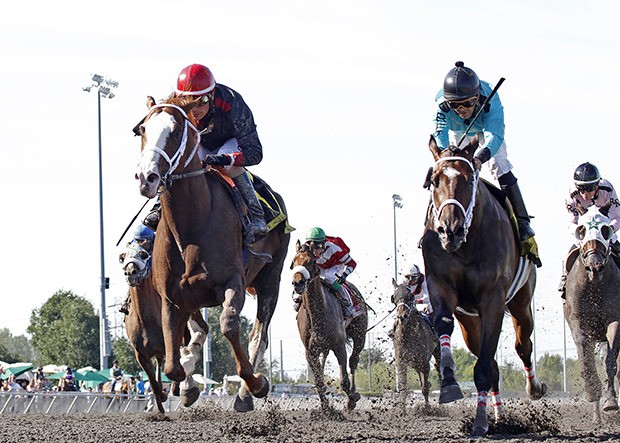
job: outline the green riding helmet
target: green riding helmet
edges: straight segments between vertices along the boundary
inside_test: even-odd
[[[322,243],[320,242],[325,242],[326,236],[324,230],[319,227],[313,227],[307,232],[306,237],[306,241],[312,241]]]

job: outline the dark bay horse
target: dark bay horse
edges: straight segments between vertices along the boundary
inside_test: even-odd
[[[478,357],[474,370],[474,379],[478,394],[478,404],[472,431],[474,437],[485,436],[488,430],[487,399],[489,390],[493,389],[494,404],[499,404],[499,371],[495,357],[505,309],[511,314],[516,335],[515,349],[523,363],[526,375],[526,390],[531,399],[539,399],[546,391],[546,386],[536,377],[531,358],[532,344],[530,337],[534,327],[531,304],[536,282],[535,268],[530,261],[520,258],[520,247],[507,212],[487,186],[480,182],[473,161],[473,155],[478,146],[477,138],[461,150],[449,148],[441,151],[432,136],[429,145],[435,161],[430,181],[432,186],[432,213],[428,218],[421,244],[432,304],[436,313],[435,328],[440,338],[442,383],[439,402],[444,403],[460,399],[463,395],[454,375],[456,368],[452,355],[450,339],[454,326],[454,315],[458,318],[468,349]],[[498,407],[495,411],[498,420],[502,409]]]
[[[615,383],[618,367],[618,357],[620,349],[620,269],[610,257],[611,251],[610,242],[614,234],[610,219],[605,215],[601,214],[595,206],[591,206],[589,210],[579,218],[576,234],[579,245],[578,253],[567,276],[566,287],[566,301],[564,307],[564,314],[571,331],[576,346],[581,367],[581,374],[584,380],[586,399],[594,405],[593,421],[599,424],[601,420],[600,409],[600,400],[602,392],[602,386],[596,369],[594,356],[596,343],[605,343],[607,348],[605,363],[607,378],[607,385],[603,407],[604,411],[618,411],[618,404]]]
[[[259,399],[269,393],[269,382],[263,375],[255,372],[268,345],[268,329],[277,301],[281,274],[290,236],[285,222],[273,227],[268,236],[252,245],[254,252],[270,254],[273,259],[269,263],[250,253],[244,262],[241,219],[225,177],[203,168],[197,155],[200,134],[191,112],[201,98],[172,96],[158,104],[150,97],[147,102],[149,112],[139,127],[142,143],[142,153],[136,176],[140,183],[140,194],[149,198],[160,195],[161,219],[156,236],[153,257],[153,280],[155,288],[162,298],[162,323],[166,350],[164,371],[171,380],[180,381],[185,378],[185,372],[179,361],[179,348],[186,322],[192,312],[202,307],[222,305],[223,309],[220,319],[220,327],[231,346],[235,357],[238,375],[245,380],[233,406],[238,411],[253,410],[252,394]],[[249,285],[257,295],[257,314],[249,339],[249,357],[242,347],[240,337],[240,316],[245,300],[245,290]],[[285,207],[281,197],[274,193],[284,213]]]
[[[320,277],[315,255],[306,244],[301,245],[298,239],[296,246],[296,254],[291,265],[293,272],[293,283],[295,292],[301,295],[302,301],[297,317],[299,333],[306,350],[306,358],[314,377],[321,404],[324,409],[329,407],[324,380],[324,366],[330,350],[334,352],[340,368],[341,386],[347,397],[347,410],[353,410],[361,396],[356,392],[355,376],[360,354],[364,347],[368,322],[367,307],[361,294],[354,285],[347,281],[345,284],[349,290],[354,292],[359,301],[359,307],[362,313],[354,318],[349,324],[345,326],[341,303],[324,283]],[[349,358],[350,380],[347,368],[347,352],[346,345],[349,340],[353,342],[353,349]]]
[[[395,354],[397,379],[397,390],[400,394],[400,402],[404,405],[408,394],[407,381],[408,367],[412,368],[417,372],[423,396],[426,404],[429,403],[430,382],[429,378],[430,372],[430,359],[434,357],[434,365],[441,379],[440,362],[440,350],[438,337],[431,328],[431,323],[417,310],[415,297],[410,288],[406,283],[397,284],[394,278],[392,281],[395,291],[391,298],[392,302],[396,305],[396,320],[394,330],[393,342]]]
[[[159,412],[164,413],[163,403],[167,400],[167,394],[163,389],[161,378],[162,365],[165,355],[165,349],[161,318],[161,297],[153,286],[150,270],[150,253],[135,243],[119,256],[129,287],[129,311],[124,320],[128,339],[134,350],[137,361],[147,375]],[[195,368],[195,364],[199,357],[199,353],[208,333],[208,325],[198,310],[194,311],[188,321],[185,337],[186,345],[181,348],[182,361],[187,377],[180,385],[180,391],[181,401],[184,406],[189,406],[197,400],[200,394],[199,386],[191,376]]]

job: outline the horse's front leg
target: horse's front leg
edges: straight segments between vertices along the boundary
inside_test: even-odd
[[[306,359],[307,361],[314,379],[315,386],[320,400],[322,409],[329,409],[329,402],[326,396],[326,388],[324,382],[324,358],[325,354],[321,353],[311,342],[306,349]]]
[[[182,404],[187,407],[191,406],[199,397],[200,391],[198,384],[192,377],[195,371],[195,366],[200,356],[201,349],[206,339],[208,330],[206,332],[194,318],[194,313],[187,323],[187,328],[191,337],[189,343],[181,348],[181,357],[180,361],[185,371],[186,377],[180,384],[180,395]]]
[[[601,423],[600,408],[600,399],[602,391],[602,385],[597,373],[595,364],[594,347],[595,343],[583,334],[581,330],[574,326],[571,330],[578,354],[578,359],[581,365],[581,374],[584,381],[584,385],[586,401],[594,403],[592,420],[595,425]]]
[[[254,374],[254,368],[246,354],[242,346],[240,338],[240,313],[243,307],[245,295],[243,289],[242,278],[240,277],[235,281],[233,280],[224,293],[224,300],[222,313],[220,317],[220,326],[222,333],[231,345],[236,363],[237,373],[243,379],[249,390],[255,397],[260,398],[265,397],[269,391],[269,383],[265,377],[261,374]],[[246,405],[242,403],[235,402],[235,410],[239,412],[247,412]]]
[[[183,315],[177,306],[173,305],[166,296],[162,295],[162,325],[165,347],[165,359],[164,372],[172,381],[180,382],[186,378],[184,369],[180,362],[180,348],[183,338],[185,328],[185,324],[189,315],[187,314]]]
[[[615,378],[617,373],[618,365],[617,359],[618,359],[620,344],[620,330],[618,322],[612,322],[607,329],[607,337],[608,347],[605,362],[607,378],[607,386],[605,400],[603,404],[603,411],[614,411],[619,409],[615,387]]]
[[[269,327],[276,305],[278,297],[279,285],[277,284],[280,280],[278,274],[277,278],[271,277],[267,283],[257,282],[254,287],[257,293],[257,312],[256,319],[248,340],[249,359],[255,370],[257,370],[264,357],[266,351],[269,345],[269,337],[268,333]],[[249,410],[253,409],[253,401],[252,396],[246,386],[242,385],[237,395],[237,400],[248,405]],[[265,279],[264,275],[260,278]]]
[[[456,365],[452,356],[451,341],[451,335],[454,329],[454,323],[453,310],[449,308],[443,300],[441,300],[435,321],[435,329],[439,337],[440,347],[440,371],[442,380],[439,401],[440,404],[452,402],[464,398],[461,389],[457,382],[455,375],[456,371]]]
[[[354,409],[356,404],[356,399],[352,394],[348,371],[347,370],[347,355],[346,348],[344,345],[333,350],[337,359],[340,369],[341,386],[342,390],[346,393],[348,399],[347,402],[347,409],[350,410]]]

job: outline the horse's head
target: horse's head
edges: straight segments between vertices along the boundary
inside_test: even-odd
[[[579,217],[578,224],[575,233],[580,249],[580,254],[585,266],[586,272],[589,280],[593,281],[601,276],[606,265],[611,251],[610,244],[614,234],[610,219],[601,213],[595,206],[591,206],[586,213]]]
[[[391,301],[396,305],[396,313],[398,320],[403,321],[415,310],[415,297],[411,288],[405,282],[398,285],[394,279],[391,280],[395,290],[391,297]]]
[[[181,173],[192,161],[199,162],[196,152],[200,142],[200,131],[195,127],[196,123],[190,112],[199,103],[200,99],[187,96],[174,97],[174,95],[157,105],[152,97],[148,97],[147,104],[149,111],[146,117],[134,130],[142,138],[142,153],[135,178],[140,181],[140,191],[143,196],[151,198],[164,191],[168,185],[168,179],[173,172]]]
[[[123,269],[125,277],[129,285],[133,287],[137,286],[149,275],[151,267],[151,254],[136,242],[132,242],[129,246],[126,251],[120,254],[119,259]]]
[[[474,168],[473,155],[478,146],[477,136],[470,144],[461,149],[451,147],[442,151],[438,148],[435,139],[431,136],[429,147],[433,155],[435,162],[431,175],[433,218],[434,229],[438,234],[443,248],[450,253],[457,250],[466,239],[467,233],[473,217],[478,180],[478,171]]]
[[[292,283],[294,288],[294,292],[298,294],[302,294],[308,281],[319,274],[319,270],[316,261],[316,257],[314,252],[308,244],[301,244],[299,240],[297,240],[296,247],[296,254],[293,259],[290,267],[293,272],[293,278]]]

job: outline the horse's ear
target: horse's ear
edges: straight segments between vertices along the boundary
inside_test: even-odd
[[[146,105],[147,103],[147,108],[149,109],[156,104],[155,99],[151,96],[147,96]]]
[[[475,153],[479,146],[479,142],[478,135],[476,135],[468,144],[468,145],[463,148],[463,152],[465,153],[467,157],[471,157],[473,158],[474,153]]]
[[[441,152],[437,145],[435,138],[431,135],[429,142],[429,148],[436,162],[439,159]]]
[[[296,252],[300,252],[299,251],[301,248],[301,244],[299,238],[296,243]]]
[[[398,288],[398,285],[395,279],[393,277],[392,279],[392,283],[395,289]]]

